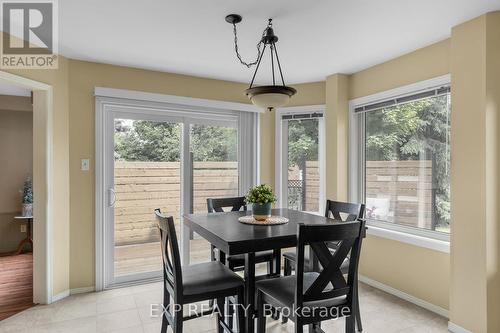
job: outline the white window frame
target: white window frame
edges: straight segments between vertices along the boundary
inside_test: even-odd
[[[275,112],[275,193],[278,199],[277,206],[282,207],[287,207],[283,193],[284,184],[283,180],[287,172],[286,158],[285,154],[287,150],[282,148],[287,143],[283,135],[282,116],[289,114],[298,114],[318,112],[323,114],[323,117],[318,118],[319,134],[319,148],[318,157],[320,178],[319,199],[319,211],[309,212],[313,214],[322,215],[324,214],[326,195],[325,181],[326,181],[325,171],[326,167],[325,158],[326,147],[325,138],[325,105],[311,105],[307,106],[303,106],[279,108]]]
[[[349,200],[353,202],[364,202],[364,126],[363,118],[356,115],[354,111],[358,107],[379,102],[393,98],[403,97],[428,90],[450,85],[452,77],[449,74],[423,81],[418,82],[375,94],[354,99],[349,102],[349,187],[348,191],[349,195]],[[408,227],[398,224],[386,223],[368,220],[366,225],[369,225],[368,233],[377,236],[399,241],[410,244],[428,248],[443,252],[449,253],[450,235],[435,231]]]

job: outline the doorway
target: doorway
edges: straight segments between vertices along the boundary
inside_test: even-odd
[[[53,148],[51,123],[52,119],[52,86],[6,72],[0,71],[0,80],[8,85],[12,85],[32,92],[32,117],[33,124],[32,128],[33,142],[32,150],[33,154],[32,162],[33,204],[32,237],[33,241],[32,272],[32,303],[48,304],[52,302],[52,255],[51,246],[52,236],[51,231],[53,206],[52,205],[53,192],[52,185],[52,154]],[[26,251],[28,247],[24,248],[20,251]]]
[[[182,215],[190,213],[206,213],[206,198],[236,196],[246,192],[254,167],[247,164],[243,168],[244,142],[256,140],[254,135],[243,137],[246,127],[256,125],[256,115],[236,111],[196,109],[187,111],[164,104],[113,100],[112,105],[102,101],[98,102],[102,121],[102,141],[102,162],[97,161],[96,171],[103,170],[97,195],[102,209],[102,222],[96,233],[101,243],[96,246],[102,249],[102,257],[95,259],[103,265],[96,272],[97,287],[101,276],[103,289],[162,278],[159,236],[153,209],[160,208],[164,214],[173,215],[181,245],[184,264],[201,262],[210,260],[210,247],[207,242],[183,226]],[[245,117],[253,120],[248,123],[242,121]]]

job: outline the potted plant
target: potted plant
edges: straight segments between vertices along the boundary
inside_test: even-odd
[[[264,184],[254,186],[250,189],[246,197],[246,204],[252,204],[252,210],[253,216],[256,220],[261,221],[265,220],[271,216],[271,212],[272,204],[277,200],[274,194],[272,189],[270,185]]]
[[[33,216],[33,198],[32,181],[31,177],[27,177],[27,179],[25,180],[23,189],[22,194],[22,216],[25,217],[29,216]]]

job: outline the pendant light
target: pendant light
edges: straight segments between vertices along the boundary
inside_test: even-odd
[[[257,55],[256,60],[250,63],[243,61],[238,49],[238,44],[236,24],[242,21],[242,16],[235,14],[226,15],[225,21],[233,25],[235,52],[240,62],[248,68],[257,65],[251,81],[249,88],[244,91],[253,104],[261,108],[271,111],[278,107],[284,106],[288,104],[292,96],[296,93],[296,89],[285,85],[280,62],[277,51],[276,45],[278,38],[274,33],[272,25],[272,19],[269,19],[268,25],[263,32],[260,40],[257,45]],[[262,57],[268,47],[271,59],[272,85],[258,86],[254,86],[254,82],[261,63]],[[281,80],[281,85],[276,85],[275,65],[275,61],[279,72],[279,77]]]

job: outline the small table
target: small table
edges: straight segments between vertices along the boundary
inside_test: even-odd
[[[23,220],[27,221],[27,237],[25,238],[20,242],[16,251],[16,255],[20,254],[28,242],[30,244],[32,251],[33,249],[33,242],[31,230],[31,224],[33,220],[33,216],[15,216],[14,219],[23,221]]]

